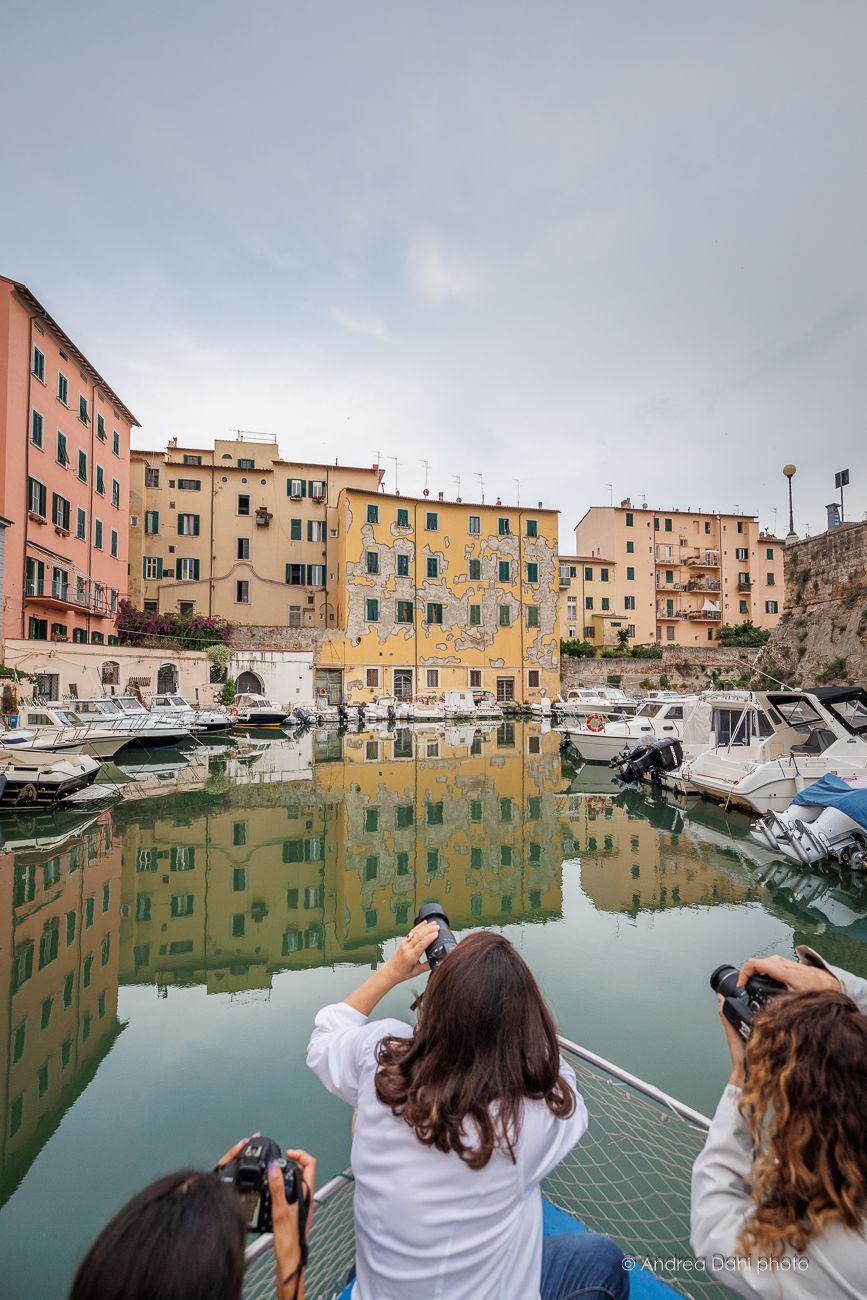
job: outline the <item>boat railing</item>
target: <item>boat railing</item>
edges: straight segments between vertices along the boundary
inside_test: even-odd
[[[689,1241],[691,1168],[705,1141],[709,1120],[701,1113],[592,1052],[562,1037],[560,1050],[576,1072],[578,1089],[587,1105],[590,1127],[581,1142],[557,1167],[543,1184],[543,1194],[558,1207],[574,1215],[591,1229],[608,1234],[636,1261],[636,1271],[644,1267],[671,1286],[673,1293],[699,1300],[723,1300],[728,1293],[707,1273],[696,1269]],[[354,1259],[353,1178],[349,1169],[317,1191],[305,1285],[306,1300],[333,1300],[345,1286]],[[248,1248],[244,1300],[268,1300],[275,1295],[272,1237],[260,1236]]]

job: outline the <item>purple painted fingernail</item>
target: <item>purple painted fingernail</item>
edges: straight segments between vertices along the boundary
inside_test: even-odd
[[[267,1167],[269,1174],[278,1172],[278,1165],[276,1161],[270,1161]]]
[[[261,1136],[261,1131],[257,1131],[252,1134],[252,1137],[256,1137]]]

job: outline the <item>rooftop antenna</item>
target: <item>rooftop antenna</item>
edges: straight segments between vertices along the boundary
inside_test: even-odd
[[[474,472],[474,476],[479,479],[480,483],[481,504],[484,504],[484,490],[485,484],[482,472]]]
[[[395,456],[389,456],[388,459],[394,463],[394,490],[396,494],[398,491],[398,475],[399,459]]]
[[[613,506],[613,483],[607,483],[606,485],[609,490],[609,503],[612,508]]]
[[[520,479],[515,478],[511,481],[516,485],[516,504],[520,507]]]
[[[372,449],[373,453],[376,457],[376,461],[375,463],[377,468],[381,465],[382,459],[382,454],[380,450],[376,449]]]
[[[461,474],[456,474],[452,475],[453,481],[455,481],[457,485],[457,489],[456,498],[459,503],[461,499],[460,493],[461,493]]]
[[[428,480],[430,461],[419,457],[419,463],[423,464],[425,468],[424,489],[424,494],[428,495]]]
[[[773,532],[775,537],[777,534],[777,517],[778,511],[775,506],[773,509]]]

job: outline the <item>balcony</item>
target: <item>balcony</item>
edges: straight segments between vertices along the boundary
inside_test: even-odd
[[[753,585],[751,579],[746,581],[739,581],[737,587],[739,593],[750,593]]]
[[[688,584],[683,582],[661,582],[657,580],[656,587],[656,591],[662,591],[683,592],[688,590]]]
[[[712,623],[717,623],[721,622],[721,611],[699,610],[691,610],[684,613],[690,621],[696,621]]]
[[[719,591],[721,587],[720,580],[709,578],[693,578],[688,581],[687,588],[690,592]]]
[[[712,569],[720,567],[719,558],[719,552],[712,550],[707,550],[693,554],[685,556],[682,563],[692,568],[707,568]]]
[[[25,582],[25,597],[28,602],[50,608],[69,609],[77,609],[99,618],[114,618],[117,611],[110,611],[104,600],[98,601],[89,597],[87,590],[77,591],[70,587],[68,583],[48,582],[44,580],[30,579]]]

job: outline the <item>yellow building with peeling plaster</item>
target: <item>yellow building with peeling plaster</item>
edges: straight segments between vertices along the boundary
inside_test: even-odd
[[[341,682],[344,699],[358,703],[386,693],[405,699],[457,689],[489,692],[501,702],[531,702],[559,690],[558,577],[558,514],[555,510],[416,498],[345,488],[338,499],[334,549],[337,633],[326,638],[318,659],[319,681],[329,674]]]

